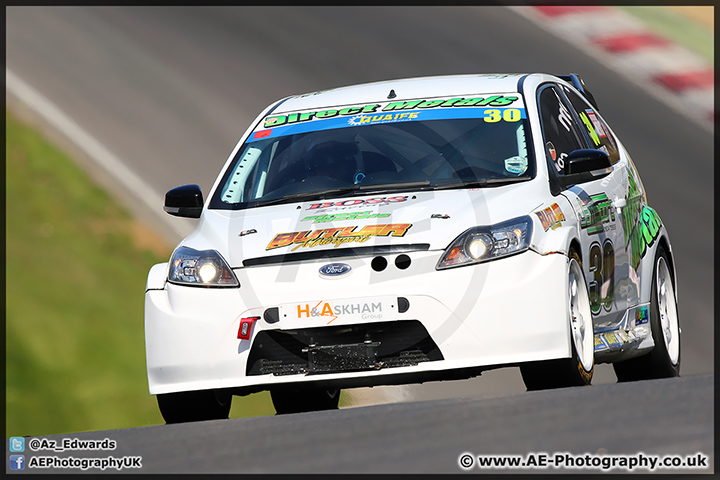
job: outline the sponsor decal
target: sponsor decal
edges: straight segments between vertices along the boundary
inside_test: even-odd
[[[601,145],[598,134],[595,127],[585,112],[579,112],[579,116],[586,128],[593,142],[596,147]]]
[[[371,205],[385,205],[393,203],[407,202],[408,196],[395,196],[393,197],[381,197],[366,199],[355,199],[336,202],[324,202],[311,204],[306,210],[313,210],[324,209],[334,207],[365,207]]]
[[[659,234],[662,223],[655,210],[643,203],[643,196],[633,170],[628,169],[628,191],[626,199],[627,203],[626,207],[622,209],[623,225],[627,248],[631,250],[631,267],[637,271],[641,260],[645,255],[649,247],[653,245]]]
[[[616,347],[621,346],[621,342],[617,337],[615,332],[608,332],[601,334],[603,338],[603,339],[608,346],[609,347]]]
[[[505,170],[511,173],[516,174],[521,174],[526,172],[528,167],[528,160],[526,157],[518,156],[514,156],[504,160]]]
[[[319,272],[322,276],[330,276],[337,277],[349,274],[352,269],[350,265],[343,263],[332,263],[320,267]]]
[[[279,305],[279,317],[288,321],[298,321],[306,324],[308,319],[313,323],[323,320],[327,325],[338,319],[346,322],[367,321],[374,321],[394,317],[398,314],[397,305],[397,296],[374,296],[372,297],[303,301]]]
[[[557,153],[553,143],[549,141],[546,144],[546,146],[553,162],[555,162],[557,158]]]
[[[496,94],[484,97],[466,97],[397,101],[340,107],[322,110],[302,111],[272,115],[265,118],[247,142],[287,135],[355,126],[424,120],[474,118],[481,118],[490,123],[502,121],[515,122],[528,117],[519,95]]]
[[[344,220],[366,219],[379,218],[385,218],[390,216],[389,212],[386,214],[374,213],[371,211],[364,211],[362,212],[332,214],[324,214],[304,217],[301,221],[308,221],[312,220],[312,223],[323,223]]]
[[[268,137],[271,135],[272,131],[271,129],[267,129],[269,130],[264,130],[256,131],[251,139],[255,140]]]
[[[418,118],[419,112],[406,112],[404,113],[373,115],[357,115],[352,117],[348,120],[348,124],[353,126],[369,124],[389,123],[393,122],[414,120]]]
[[[545,231],[552,228],[553,230],[560,226],[561,226],[561,222],[566,220],[564,215],[557,203],[553,203],[551,206],[540,211],[534,212],[538,217]]]
[[[582,205],[578,213],[580,221],[581,229],[586,229],[589,235],[598,234],[603,232],[605,228],[605,224],[615,221],[615,212],[612,207],[612,203],[605,193],[600,193],[582,199]]]
[[[321,300],[317,304],[307,303],[296,304],[295,306],[298,319],[324,317],[328,319],[328,325],[341,316],[359,316],[363,319],[373,319],[375,320],[383,318],[383,301],[361,301],[354,303],[342,303],[336,301],[332,302]]]
[[[359,226],[340,227],[323,229],[311,231],[311,230],[278,234],[267,246],[265,250],[270,250],[287,246],[296,245],[291,251],[296,250],[301,247],[313,248],[318,246],[333,245],[337,247],[344,244],[353,242],[362,243],[375,236],[386,236],[403,237],[413,224],[382,224],[380,225],[367,225],[358,230]]]
[[[640,325],[648,323],[649,319],[649,310],[647,306],[643,306],[638,309],[636,313],[635,325]]]
[[[594,350],[597,351],[604,350],[608,348],[608,346],[603,339],[602,335],[601,334],[598,334],[594,335]]]
[[[487,97],[439,99],[388,102],[346,107],[341,109],[331,109],[266,116],[263,126],[264,129],[290,124],[306,122],[314,120],[371,113],[375,114],[382,112],[453,107],[502,107],[511,105],[518,100],[518,96],[493,95]]]

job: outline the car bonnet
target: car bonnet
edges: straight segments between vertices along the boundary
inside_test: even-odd
[[[527,214],[540,203],[535,181],[501,187],[389,193],[333,198],[260,207],[243,210],[205,210],[198,228],[182,243],[198,250],[213,248],[219,251],[233,268],[271,262],[256,260],[279,256],[289,261],[293,253],[319,253],[294,257],[298,258],[324,257],[332,249],[331,255],[342,255],[341,250],[365,247],[394,247],[418,250],[441,250],[446,248],[452,240],[469,228],[480,225],[489,225]]]

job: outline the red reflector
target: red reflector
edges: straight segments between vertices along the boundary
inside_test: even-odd
[[[237,338],[241,339],[250,340],[251,328],[255,321],[260,319],[260,317],[250,317],[246,318],[242,318],[240,322]]]

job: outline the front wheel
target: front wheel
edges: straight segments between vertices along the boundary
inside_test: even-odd
[[[612,364],[619,382],[672,377],[679,376],[680,362],[680,333],[679,320],[673,278],[669,268],[669,258],[664,248],[660,246],[657,253],[654,268],[652,284],[650,312],[650,321],[652,337],[655,345],[649,354]]]
[[[313,411],[337,409],[339,404],[340,393],[340,389],[323,389],[308,387],[286,387],[271,390],[271,398],[277,414],[299,413]]]
[[[157,395],[158,406],[163,417],[167,424],[180,423],[228,418],[232,401],[232,395],[226,392],[211,390],[180,392]]]
[[[581,266],[579,255],[575,251],[571,251],[568,267],[568,278],[567,282],[568,294],[567,315],[570,327],[571,339],[571,357],[523,364],[520,368],[522,377],[528,391],[535,390],[590,385],[594,370],[594,334],[593,323],[588,292]]]

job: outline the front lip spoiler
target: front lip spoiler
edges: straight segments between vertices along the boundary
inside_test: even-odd
[[[421,251],[428,251],[430,248],[430,244],[424,243],[420,244],[388,245],[323,250],[315,252],[305,252],[289,253],[264,257],[258,257],[243,260],[243,266],[246,267],[296,262],[345,257],[358,257],[388,254],[403,253]]]

